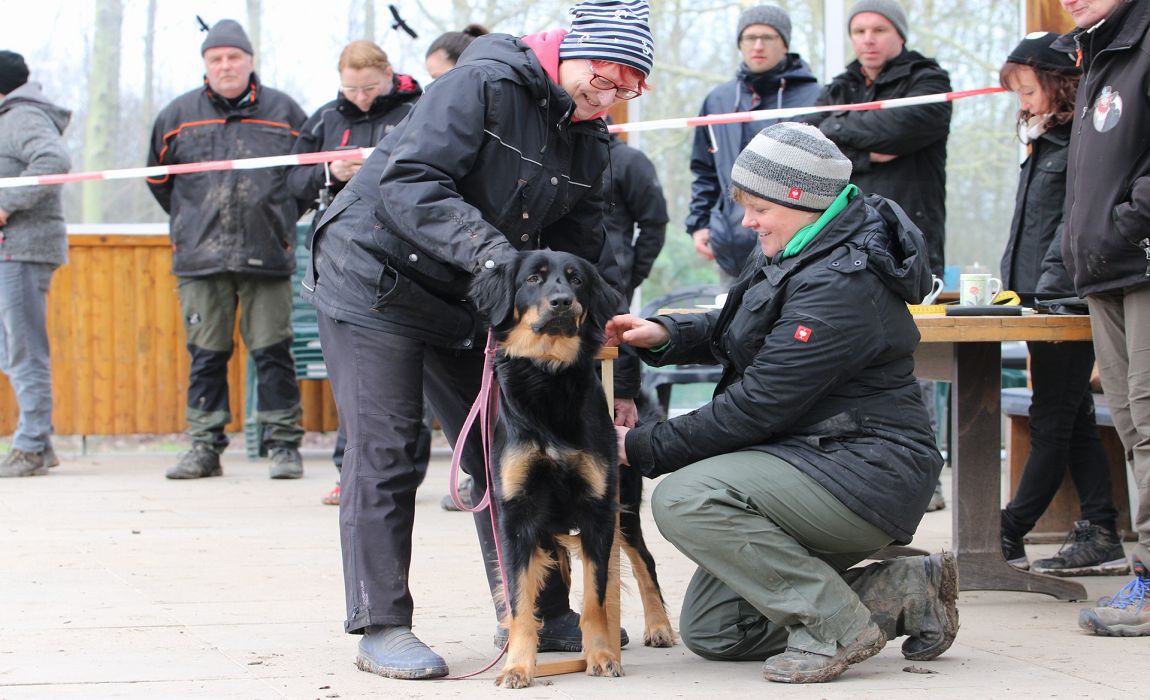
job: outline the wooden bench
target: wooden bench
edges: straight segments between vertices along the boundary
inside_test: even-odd
[[[1102,394],[1094,394],[1097,428],[1109,461],[1113,500],[1118,512],[1117,527],[1126,539],[1134,539],[1131,519],[1124,451],[1114,427],[1109,408]],[[1031,447],[1029,432],[1029,409],[1032,390],[1025,388],[1008,388],[1002,390],[1002,411],[1009,423],[1006,442],[1010,489],[1009,494],[1013,497],[1029,456]],[[1066,477],[1052,502],[1026,538],[1027,542],[1048,543],[1061,543],[1080,517],[1079,500],[1072,478]]]

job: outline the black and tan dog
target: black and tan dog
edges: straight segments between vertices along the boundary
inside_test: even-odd
[[[584,599],[580,626],[588,676],[621,676],[617,631],[609,628],[608,620],[618,621],[619,564],[610,556],[618,530],[637,581],[645,612],[644,644],[660,647],[672,646],[674,637],[657,581],[653,560],[643,540],[638,513],[642,487],[641,476],[635,469],[618,469],[616,440],[611,413],[593,361],[603,341],[603,326],[622,301],[587,261],[566,253],[535,251],[518,254],[513,264],[477,276],[471,292],[478,308],[486,310],[497,346],[496,374],[500,391],[499,413],[492,457],[505,570],[508,578],[508,659],[496,682],[504,687],[519,688],[533,684],[540,622],[535,617],[535,600],[548,571],[556,566],[569,578],[568,548],[582,553],[584,577]]]

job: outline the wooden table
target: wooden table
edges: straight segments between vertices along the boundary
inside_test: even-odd
[[[1035,315],[1016,317],[948,317],[941,315],[923,315],[914,317],[923,338],[915,354],[917,377],[951,382],[950,416],[953,444],[949,457],[953,475],[952,499],[953,545],[960,568],[960,581],[962,590],[1001,590],[1043,593],[1065,600],[1085,600],[1086,589],[1075,581],[1022,571],[1007,564],[1001,554],[1000,533],[1001,487],[1001,430],[1000,387],[1001,341],[1091,341],[1089,316]]]

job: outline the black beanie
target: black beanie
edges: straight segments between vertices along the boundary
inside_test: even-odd
[[[1082,71],[1077,67],[1075,58],[1069,54],[1052,49],[1051,45],[1060,35],[1052,32],[1034,32],[1029,34],[1012,50],[1007,59],[1007,63],[1015,63],[1055,72],[1070,74],[1078,74]]]
[[[29,71],[23,57],[19,54],[11,51],[3,50],[0,54],[0,94],[7,94],[26,83],[29,76]]]
[[[233,47],[238,48],[250,55],[254,54],[253,48],[244,29],[236,20],[224,19],[215,23],[211,28],[201,47],[201,56],[210,48],[225,47]]]

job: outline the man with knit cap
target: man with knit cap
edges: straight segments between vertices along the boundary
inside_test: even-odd
[[[880,194],[898,202],[926,237],[932,273],[942,278],[945,265],[946,156],[952,109],[950,102],[882,110],[829,112],[807,116],[801,120],[816,125],[853,161],[852,182],[868,193]],[[821,105],[850,104],[947,92],[952,90],[948,75],[935,60],[905,48],[909,29],[904,9],[894,0],[858,0],[848,12],[848,28],[856,59],[824,89],[817,102]]]
[[[10,451],[0,463],[0,477],[40,476],[59,463],[51,444],[52,422],[52,387],[46,315],[47,295],[53,271],[67,260],[67,245],[60,186],[32,186],[0,189],[0,368],[14,389],[20,414]],[[0,178],[35,176],[68,172],[72,163],[62,135],[70,120],[70,112],[47,101],[38,82],[29,82],[29,70],[21,54],[4,50],[0,52]]]
[[[814,127],[785,121],[763,129],[738,156],[731,171],[732,196],[744,206],[743,225],[757,233],[759,244],[729,292],[724,308],[703,314],[668,314],[645,320],[628,314],[607,322],[607,341],[643,348],[639,356],[650,364],[718,363],[724,370],[713,400],[693,412],[631,429],[617,425],[620,463],[651,478],[665,475],[650,499],[661,534],[699,566],[684,596],[679,631],[686,646],[708,660],[764,660],[763,675],[769,681],[795,683],[825,682],[880,651],[889,639],[908,634],[901,653],[915,661],[934,659],[950,646],[957,631],[957,563],[952,554],[905,558],[850,570],[887,544],[911,542],[942,467],[913,373],[919,334],[907,307],[929,292],[931,281],[922,234],[897,206],[879,195],[864,195],[851,183],[852,163]]]
[[[700,116],[755,110],[814,105],[820,91],[817,79],[806,62],[796,53],[789,52],[792,28],[789,14],[775,5],[759,5],[740,13],[737,25],[736,42],[742,59],[733,79],[712,89],[703,102]],[[692,194],[686,227],[699,257],[716,262],[721,284],[730,285],[757,242],[755,234],[741,225],[743,208],[728,197],[731,168],[738,154],[762,127],[772,122],[759,121],[696,128],[691,155]]]
[[[257,382],[256,419],[261,427],[261,442],[270,452],[272,479],[300,478],[303,468],[298,446],[302,437],[300,397],[291,354],[292,273],[295,267],[296,223],[306,204],[293,198],[281,167],[167,175],[146,180],[155,198],[171,216],[170,233],[181,308],[191,362],[187,410],[188,433],[193,445],[166,473],[168,479],[191,479],[221,475],[220,456],[229,443],[224,429],[231,421],[226,370],[233,351],[233,332],[238,308],[240,331],[254,361]],[[166,165],[289,154],[306,116],[292,97],[261,84],[253,68],[252,44],[237,21],[224,19],[212,26],[200,49],[205,65],[204,85],[177,98],[157,115],[147,165]]]
[[[413,557],[412,527],[419,471],[415,466],[425,396],[450,439],[455,443],[482,382],[487,319],[494,310],[477,308],[467,297],[475,275],[496,274],[524,251],[546,248],[572,253],[593,262],[620,293],[624,289],[603,224],[609,134],[602,118],[614,102],[640,97],[655,59],[646,0],[587,0],[572,7],[572,27],[519,37],[493,33],[475,39],[455,67],[430,84],[407,118],[390,131],[334,200],[316,226],[303,296],[317,307],[321,342],[347,442],[341,478],[340,523],[346,603],[345,632],[360,636],[356,661],[361,670],[393,678],[422,679],[447,675],[447,662],[414,634],[415,603],[408,583]],[[537,646],[540,651],[580,651],[580,616],[570,609],[568,584],[554,568],[543,581],[534,612],[541,621]],[[474,518],[497,616],[505,621],[494,533],[486,510]],[[633,355],[630,368],[617,362],[615,422],[635,425],[638,366]],[[462,466],[472,477],[472,502],[479,503],[485,492],[484,455],[477,430],[463,444]],[[496,626],[495,645],[501,648],[508,638],[506,627]]]

